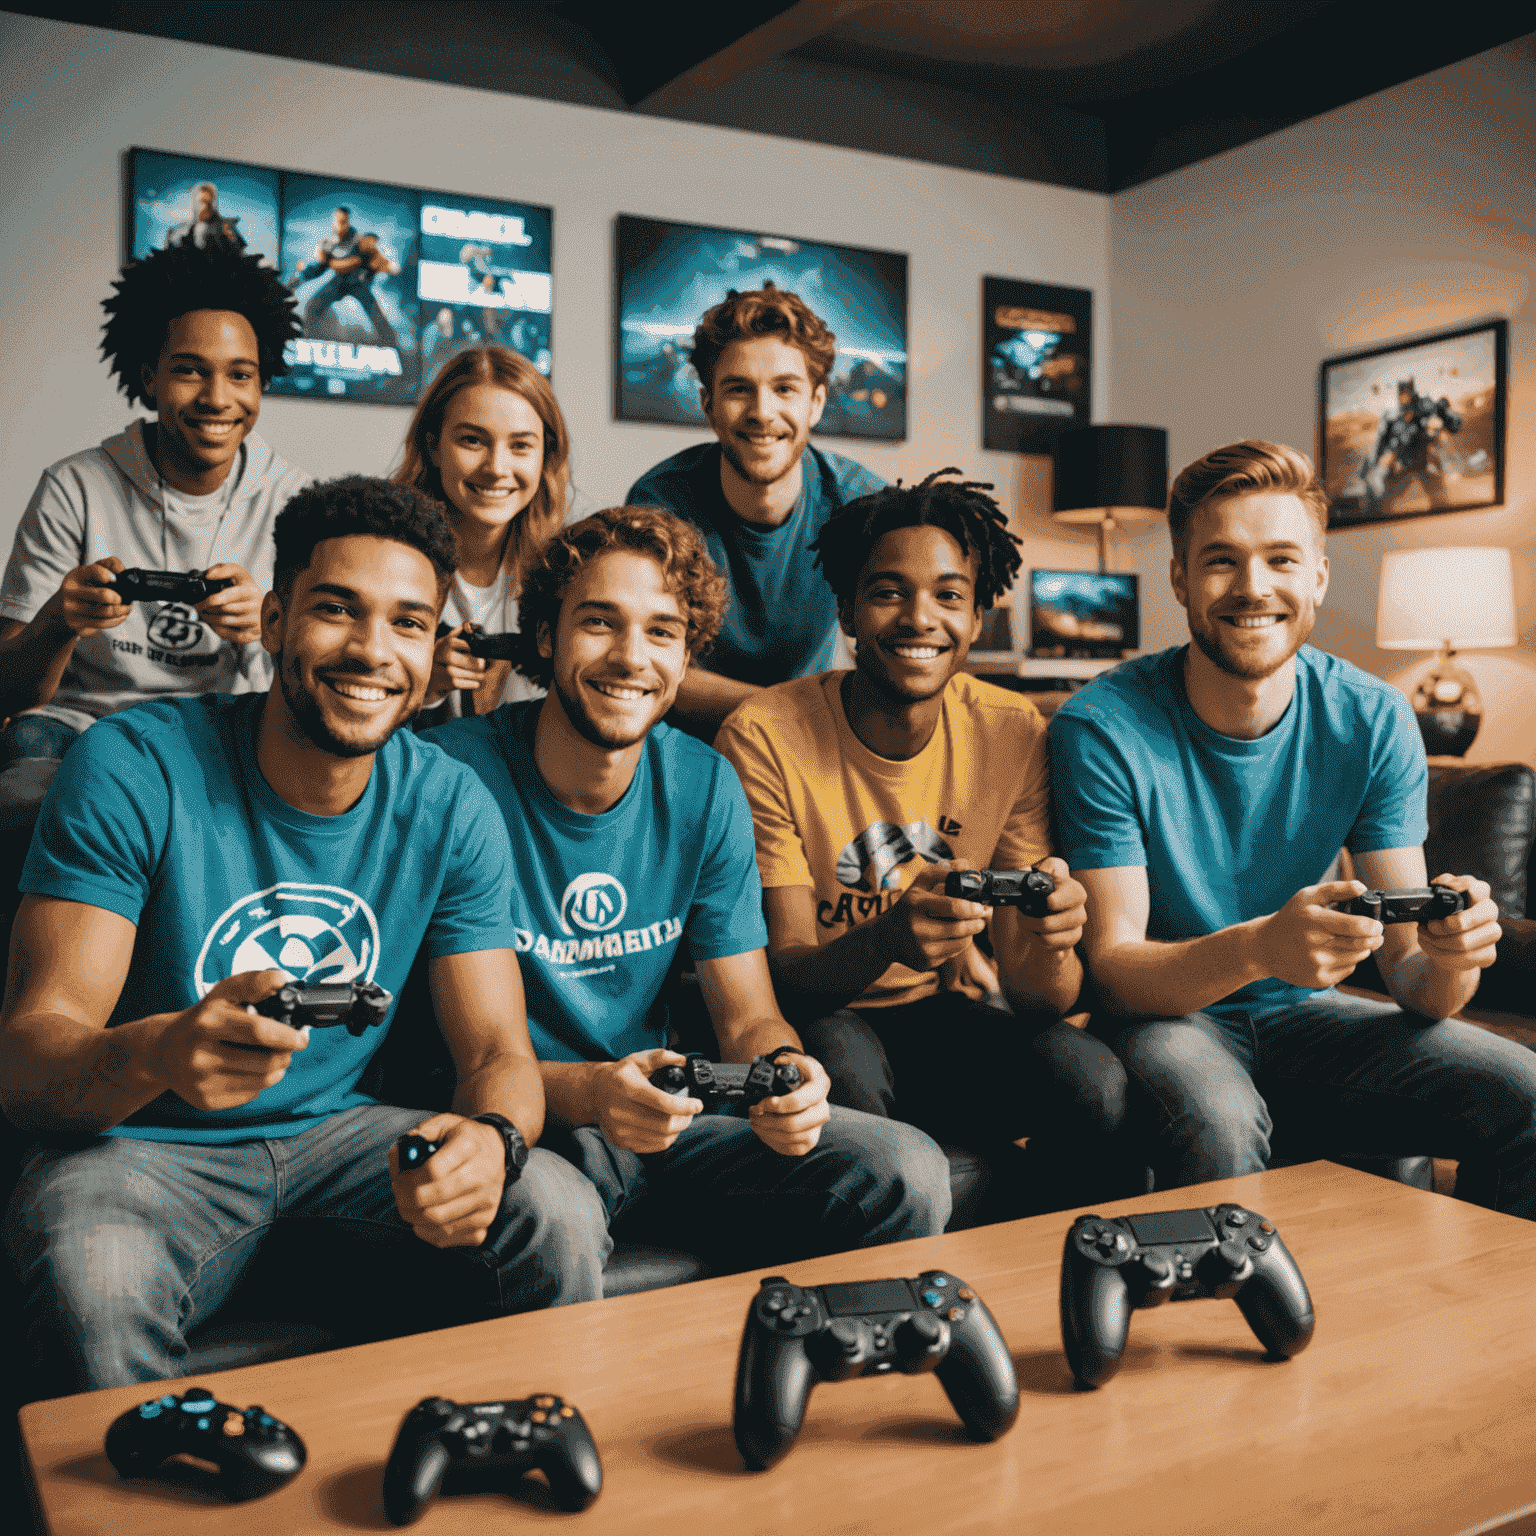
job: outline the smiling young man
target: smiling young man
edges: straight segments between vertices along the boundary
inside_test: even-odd
[[[297,331],[291,298],[272,269],[223,245],[186,243],[129,263],[108,300],[103,351],[130,402],[141,401],[157,415],[47,469],[23,514],[0,591],[0,717],[12,717],[0,740],[0,830],[26,832],[66,746],[95,720],[144,700],[197,693],[262,691],[272,675],[259,641],[260,598],[270,583],[272,518],[310,477],[282,461],[253,431],[268,382],[284,371],[283,348]],[[122,569],[200,570],[231,585],[195,604],[117,601],[111,578]]]
[[[277,518],[275,589],[264,598],[260,632],[278,673],[267,695],[165,700],[118,713],[86,733],[53,780],[25,868],[0,1035],[0,1100],[13,1123],[46,1139],[30,1153],[5,1221],[5,1239],[25,1292],[25,1332],[42,1395],[180,1375],[189,1331],[217,1309],[275,1223],[331,1223],[368,1250],[376,1283],[414,1288],[424,1272],[442,1309],[416,1325],[598,1297],[604,1224],[594,1189],[564,1161],[537,1148],[545,1099],[525,1027],[510,907],[510,855],[500,817],[476,777],[406,729],[430,679],[436,619],[454,562],[453,538],[436,503],[410,487],[356,477],[306,489]],[[377,1102],[360,1081],[388,1028],[293,1028],[252,1009],[290,978],[304,984],[370,982],[396,994],[424,942],[437,1017],[458,1073],[453,1111],[430,1115]],[[397,1173],[392,1144],[412,1129],[441,1144],[423,1170]],[[333,1285],[332,1274],[294,1274],[295,1287]]]
[[[816,575],[810,547],[836,507],[881,488],[884,482],[853,460],[809,446],[809,434],[824,412],[836,338],[802,300],[767,283],[760,291],[730,292],[725,301],[706,312],[694,334],[691,357],[701,384],[700,403],[718,441],[688,449],[652,468],[628,491],[628,504],[662,507],[696,525],[731,590],[730,606],[706,668],[692,666],[678,691],[678,712],[690,727],[709,735],[736,706],[764,686],[834,666],[838,623],[835,607]]]
[[[1427,766],[1408,700],[1394,687],[1306,644],[1328,585],[1325,496],[1306,457],[1287,447],[1252,440],[1213,451],[1181,472],[1169,496],[1173,592],[1186,611],[1193,644],[1120,665],[1077,694],[1055,715],[1050,732],[1058,825],[1064,851],[1089,897],[1085,952],[1100,1006],[1094,1024],[1125,1061],[1160,1187],[1247,1174],[1267,1166],[1273,1133],[1308,1151],[1360,1156],[1429,1153],[1459,1160],[1458,1195],[1503,1210],[1536,1218],[1536,1057],[1522,1047],[1450,1017],[1469,1001],[1501,935],[1487,884],[1467,876],[1439,875],[1437,881],[1467,894],[1467,909],[1424,925],[1380,923],[1333,908],[1368,889],[1423,887]],[[1333,988],[1373,951],[1393,1003],[1343,996]],[[1329,878],[1342,846],[1360,879]]]
[[[1083,972],[1073,948],[1082,931],[1084,894],[1049,845],[1049,778],[1043,721],[1029,700],[970,678],[961,668],[988,608],[1009,588],[1021,559],[989,487],[947,479],[947,469],[915,486],[886,489],[835,511],[816,546],[844,628],[855,643],[855,668],[786,682],[751,699],[723,726],[716,743],[737,769],[752,808],[774,987],[810,1050],[828,1065],[834,1102],[915,1123],[943,1140],[996,1144],[1032,1137],[1031,1199],[1062,1205],[1117,1194],[1113,1138],[1123,1112],[1124,1073],[1108,1048],[1061,1018],[1077,1000]],[[1043,870],[1057,881],[1046,916],[1034,918],[944,895],[951,869]],[[996,968],[974,942],[989,930]]]
[[[692,1218],[697,1237],[740,1261],[745,1252],[768,1262],[939,1232],[950,1213],[947,1162],[920,1132],[826,1105],[828,1078],[778,1012],[768,971],[750,817],[739,783],[719,754],[662,721],[693,658],[715,633],[725,604],[724,586],[693,527],[656,508],[602,511],[561,531],[526,578],[520,605],[524,672],[549,690],[548,697],[443,725],[429,737],[480,774],[506,818],[515,864],[510,901],[527,990],[529,1022],[561,1148],[596,1184],[612,1222],[652,1195]],[[749,1118],[702,1114],[699,1099],[665,1093],[648,1080],[664,1064],[680,1062],[654,1006],[685,936],[723,1060],[746,1062],[762,1054],[796,1065],[803,1086],[753,1107]]]

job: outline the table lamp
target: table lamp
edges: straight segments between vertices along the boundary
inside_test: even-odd
[[[1418,684],[1411,699],[1428,754],[1464,756],[1480,728],[1483,709],[1475,679],[1453,659],[1458,649],[1488,649],[1514,646],[1517,638],[1511,553],[1506,547],[1440,547],[1386,552],[1382,559],[1375,644],[1385,650],[1438,650],[1436,662]]]
[[[1135,425],[1095,425],[1063,432],[1054,444],[1053,516],[1060,521],[1098,525],[1099,573],[1107,572],[1108,535],[1119,523],[1150,520],[1165,515],[1168,495],[1167,431],[1160,428]]]

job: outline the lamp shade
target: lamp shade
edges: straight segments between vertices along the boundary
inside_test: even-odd
[[[1117,521],[1147,519],[1165,514],[1168,492],[1167,430],[1161,428],[1135,425],[1095,425],[1064,432],[1056,441],[1053,452],[1054,472],[1053,507],[1056,518],[1070,522],[1100,522],[1107,516]]]
[[[1386,552],[1382,559],[1375,644],[1382,649],[1427,650],[1489,649],[1515,646],[1517,638],[1511,551],[1500,547],[1440,547]]]

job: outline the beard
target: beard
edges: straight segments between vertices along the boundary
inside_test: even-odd
[[[808,433],[803,439],[791,443],[791,456],[786,468],[777,473],[767,473],[749,468],[734,443],[725,437],[719,437],[722,454],[731,467],[742,480],[749,484],[765,486],[774,484],[791,474],[799,463],[808,441]]]
[[[1204,630],[1197,630],[1191,625],[1191,637],[1206,657],[1219,669],[1229,675],[1251,681],[1258,681],[1273,675],[1290,661],[1309,638],[1315,623],[1315,613],[1297,615],[1292,644],[1277,658],[1270,656],[1250,659],[1229,653],[1222,644],[1221,621],[1217,620]]]
[[[660,718],[660,713],[652,716],[638,732],[626,729],[605,729],[594,720],[582,704],[565,689],[559,679],[554,678],[551,686],[570,725],[584,739],[604,751],[621,751],[642,742]]]
[[[420,708],[403,708],[387,726],[378,727],[368,738],[345,738],[335,733],[327,723],[320,700],[299,680],[296,661],[290,668],[283,653],[278,654],[276,669],[283,698],[293,722],[303,739],[318,749],[340,758],[365,757],[377,752],[399,728],[414,718]],[[336,668],[340,675],[367,677],[371,675],[368,669]]]

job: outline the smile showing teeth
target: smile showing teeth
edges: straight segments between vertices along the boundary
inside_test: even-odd
[[[610,683],[591,682],[590,686],[596,691],[606,697],[620,701],[633,701],[645,697],[646,690]]]
[[[1280,615],[1270,614],[1247,616],[1229,616],[1227,621],[1240,628],[1255,628],[1266,627],[1280,622]]]
[[[905,646],[897,645],[889,648],[898,656],[910,660],[931,660],[937,658],[941,653],[942,648],[933,646]]]
[[[468,488],[477,496],[488,499],[501,499],[511,495],[513,487],[493,487],[472,485]]]
[[[234,430],[239,423],[234,420],[216,420],[194,419],[192,424],[195,431],[206,436],[225,436]]]
[[[328,678],[324,680],[331,689],[345,698],[366,702],[380,702],[390,697],[390,690],[377,686]]]

